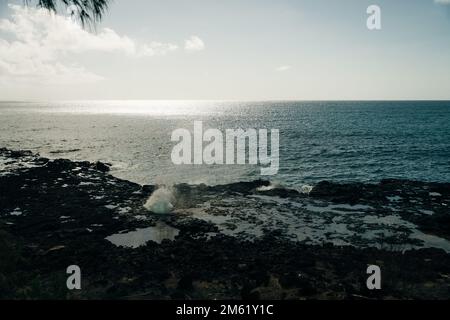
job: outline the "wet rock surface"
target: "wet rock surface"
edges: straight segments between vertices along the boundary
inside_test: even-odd
[[[447,299],[450,295],[450,255],[446,249],[450,238],[450,184],[389,180],[376,184],[336,184],[329,182],[321,182],[308,194],[280,187],[272,187],[268,181],[243,182],[224,186],[180,185],[172,187],[175,211],[167,215],[154,214],[142,207],[157,186],[143,186],[116,178],[110,174],[108,164],[45,159],[30,152],[0,149],[0,298],[77,299],[105,298],[122,299],[335,299]],[[77,264],[82,269],[82,291],[68,291],[66,285],[66,267]],[[366,268],[372,264],[380,265],[382,272],[382,290],[368,291]]]

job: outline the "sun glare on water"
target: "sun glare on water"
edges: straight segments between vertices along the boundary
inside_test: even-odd
[[[163,116],[175,116],[208,114],[220,112],[218,106],[219,102],[209,101],[179,100],[107,100],[103,101],[72,101],[54,102],[41,109],[42,112],[68,113],[85,114],[109,114]]]

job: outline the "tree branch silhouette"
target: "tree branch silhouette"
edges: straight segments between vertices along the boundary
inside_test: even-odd
[[[66,8],[74,8],[73,14],[80,20],[83,26],[90,25],[94,25],[101,20],[105,13],[108,8],[109,4],[112,0],[25,0],[25,4],[29,5],[36,2],[37,7],[41,7],[50,10],[56,13],[60,6],[64,6]]]

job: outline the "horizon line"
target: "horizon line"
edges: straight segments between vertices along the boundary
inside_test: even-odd
[[[0,100],[0,103],[16,103],[61,102],[90,102],[123,101],[152,101],[167,102],[171,101],[184,102],[182,101],[191,102],[450,102],[450,98],[446,99],[322,99],[251,99],[22,99],[17,99]]]

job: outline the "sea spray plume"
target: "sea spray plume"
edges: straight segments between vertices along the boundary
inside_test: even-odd
[[[310,185],[306,184],[303,185],[299,188],[296,190],[303,194],[305,194],[309,195],[311,191],[312,191],[314,187]]]
[[[173,204],[175,200],[175,198],[172,191],[170,187],[165,186],[161,186],[155,191],[152,194],[144,205],[144,207],[148,210],[158,214],[165,214],[169,213],[173,210],[174,206]]]
[[[285,188],[280,184],[282,183],[271,181],[269,185],[263,185],[257,188],[257,191],[262,192],[269,191],[271,190]]]
[[[302,194],[309,195],[311,191],[312,191],[314,187],[310,185],[306,184],[299,186],[301,187],[288,188],[282,185],[281,182],[272,181],[267,185],[263,185],[257,188],[256,191],[261,192],[269,192],[275,190],[275,191],[280,190],[285,190],[286,192],[293,191]]]

